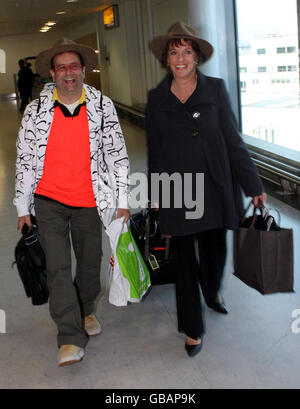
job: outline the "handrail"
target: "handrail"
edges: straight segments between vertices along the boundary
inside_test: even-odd
[[[253,158],[253,160],[257,167],[264,170],[271,172],[274,175],[287,180],[293,183],[300,185],[300,177],[297,176],[281,169],[261,161],[255,158]]]
[[[119,108],[135,115],[141,118],[145,118],[146,117],[145,113],[141,110],[138,109],[134,107],[123,104],[116,101],[113,101],[114,104],[116,108]]]
[[[257,147],[247,145],[251,156],[254,162],[257,166],[262,172],[267,172],[269,175],[261,174],[262,177],[275,184],[279,184],[277,179],[281,180],[284,179],[299,186],[300,186],[300,163],[262,150]]]

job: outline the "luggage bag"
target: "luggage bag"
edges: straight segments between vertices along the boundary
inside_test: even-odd
[[[41,246],[37,227],[34,223],[31,229],[25,224],[22,230],[22,236],[15,248],[15,261],[13,264],[17,265],[18,272],[24,287],[27,297],[31,298],[32,305],[41,305],[48,302],[49,292],[47,283],[46,264],[45,255]]]
[[[155,285],[175,283],[172,253],[172,242],[171,238],[163,236],[160,231],[159,224],[159,212],[155,209],[146,209],[148,210],[143,210],[131,216],[130,221],[130,225],[133,236],[137,245],[150,272],[151,284]]]

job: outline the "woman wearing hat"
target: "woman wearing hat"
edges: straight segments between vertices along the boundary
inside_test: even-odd
[[[168,70],[168,74],[158,86],[149,92],[147,108],[147,127],[149,175],[162,174],[181,176],[181,184],[171,185],[170,206],[164,207],[160,196],[158,201],[161,232],[172,236],[176,285],[176,293],[178,324],[178,330],[186,335],[185,349],[190,357],[201,351],[205,331],[202,313],[199,282],[206,304],[218,313],[228,314],[220,290],[226,256],[226,229],[237,229],[243,210],[241,187],[246,195],[254,199],[255,207],[261,201],[266,202],[266,196],[263,192],[263,186],[245,145],[240,136],[223,80],[205,76],[196,68],[211,57],[214,48],[206,41],[199,38],[196,31],[184,23],[175,23],[166,35],[154,38],[149,46],[154,54]],[[181,194],[182,205],[178,206],[178,198]],[[190,205],[194,202],[194,212]],[[152,203],[156,200],[152,197]]]

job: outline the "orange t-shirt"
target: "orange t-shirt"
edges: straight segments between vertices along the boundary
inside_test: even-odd
[[[78,115],[69,117],[65,116],[59,106],[54,107],[54,117],[49,136],[46,150],[43,174],[35,193],[57,201],[70,206],[81,207],[95,207],[96,205],[92,184],[90,161],[90,149],[88,120],[86,106],[82,104]]]

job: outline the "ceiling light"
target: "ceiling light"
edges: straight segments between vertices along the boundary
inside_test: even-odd
[[[54,21],[50,21],[46,23],[45,22],[45,26],[50,26],[50,27],[55,25],[57,23]]]
[[[60,11],[56,12],[57,15],[61,15],[66,14],[66,11]]]
[[[66,0],[67,3],[77,2],[79,0]]]

